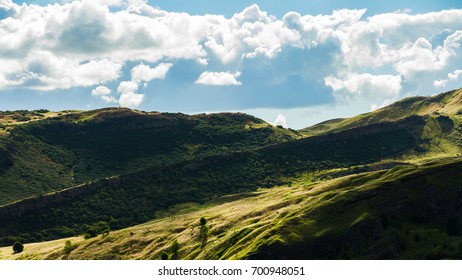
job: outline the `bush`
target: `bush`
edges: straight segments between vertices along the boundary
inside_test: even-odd
[[[23,244],[19,242],[15,242],[13,246],[13,249],[14,253],[19,253],[23,251],[24,250],[24,246]]]
[[[68,240],[65,242],[64,251],[66,254],[70,254],[73,249],[74,249],[73,245],[72,245],[70,240]]]
[[[178,252],[180,245],[176,239],[172,244],[171,247],[172,254],[170,258],[172,260],[178,260],[179,258],[179,254]]]

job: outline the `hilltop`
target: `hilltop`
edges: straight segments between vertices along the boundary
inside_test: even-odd
[[[442,116],[452,116],[452,120],[459,120],[462,113],[462,90],[459,89],[427,97],[421,96],[413,97],[409,97],[372,112],[359,115],[351,118],[343,119],[336,119],[325,121],[299,131],[307,135],[315,135],[343,130],[350,128],[363,126],[375,123],[394,121],[411,116],[431,116],[435,117]]]

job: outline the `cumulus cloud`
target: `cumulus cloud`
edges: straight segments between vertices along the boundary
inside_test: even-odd
[[[102,98],[100,99],[107,103],[117,103],[117,99],[116,99],[112,96],[110,96],[112,90],[105,86],[99,86],[92,90],[91,95],[94,96]]]
[[[118,87],[118,92],[122,94],[130,92],[136,92],[138,89],[138,83],[135,81],[124,81],[120,83]]]
[[[121,94],[118,100],[120,106],[125,107],[133,108],[137,108],[143,101],[144,97],[144,94],[141,94],[137,93],[139,85],[138,85],[137,81],[124,81],[119,84],[118,88],[118,92]]]
[[[172,63],[162,63],[157,66],[154,68],[150,68],[149,66],[142,63],[137,66],[133,67],[131,71],[131,76],[133,81],[137,81],[148,82],[154,79],[164,79],[169,70],[173,65]]]
[[[108,88],[104,86],[99,86],[92,90],[91,94],[94,96],[102,96],[109,95],[111,93],[111,89]]]
[[[277,126],[279,125],[285,128],[288,128],[287,120],[285,116],[281,114],[278,114],[275,121],[274,121],[273,125]]]
[[[242,106],[283,106],[303,106],[356,98],[370,99],[366,104],[381,104],[387,100],[394,100],[425,88],[431,92],[436,87],[456,86],[461,76],[454,71],[462,68],[462,33],[461,26],[462,10],[450,10],[421,14],[412,14],[402,11],[365,17],[366,10],[340,10],[324,15],[314,15],[291,12],[279,19],[253,5],[228,18],[221,15],[194,15],[164,11],[143,0],[97,0],[63,1],[59,4],[43,6],[22,4],[18,5],[10,0],[3,0],[0,6],[0,89],[23,88],[42,90],[66,89],[76,87],[94,87],[120,82],[117,89],[113,89],[121,105],[140,106],[145,94],[139,93],[140,85],[155,79],[163,80],[163,89],[176,89],[179,79],[190,88],[184,90],[190,92],[199,85],[240,86],[239,88],[228,87],[227,91],[241,94]],[[109,94],[98,96],[106,102],[113,102],[116,98]],[[292,103],[279,101],[289,100],[295,96],[297,101]],[[172,61],[183,69],[172,68]],[[178,75],[166,80],[167,75]],[[200,86],[201,91],[209,90]],[[269,98],[261,98],[266,93]],[[132,66],[131,73],[127,69]]]
[[[457,81],[462,77],[462,70],[455,70],[454,72],[450,73],[447,74],[447,79],[435,80],[434,82],[434,86],[437,87],[446,87],[448,83],[448,82],[452,82]]]
[[[135,108],[139,106],[142,102],[144,98],[144,95],[142,94],[138,94],[134,92],[125,92],[123,93],[122,93],[119,99],[119,105],[123,107]]]
[[[373,75],[369,73],[357,74],[353,73],[342,79],[330,76],[325,78],[325,84],[333,89],[338,98],[349,98],[357,96],[363,97],[367,96],[375,98],[387,99],[392,98],[397,98],[401,90],[401,76],[385,75]]]
[[[240,72],[231,73],[229,72],[209,72],[207,71],[202,73],[196,81],[195,83],[204,85],[223,86],[224,86],[232,85],[237,86],[242,84],[236,79],[240,76]]]

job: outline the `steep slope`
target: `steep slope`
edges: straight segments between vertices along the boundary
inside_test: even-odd
[[[194,115],[149,113],[120,108],[108,108],[94,111],[57,113],[54,117],[27,123],[17,124],[0,138],[0,205],[25,198],[44,194],[101,178],[133,172],[152,167],[158,167],[206,156],[236,151],[251,150],[256,148],[297,138],[297,134],[290,131],[274,127],[257,118],[243,114],[228,114]],[[29,115],[23,112],[21,117]]]
[[[350,118],[329,120],[307,128],[299,130],[300,132],[308,136],[334,132],[355,127],[359,127],[375,123],[394,121],[414,115],[425,116],[449,116],[459,124],[462,117],[462,89],[458,89],[429,97],[409,97],[394,103],[390,105],[372,112],[363,114]]]
[[[73,249],[69,254],[63,251],[65,239],[48,243],[26,245],[24,253],[13,255],[10,248],[0,248],[0,258],[41,259],[159,259],[163,251],[171,257],[186,259],[373,259],[422,259],[461,258],[462,218],[460,211],[462,200],[462,160],[458,158],[449,158],[420,165],[398,166],[390,170],[378,171],[349,176],[324,182],[311,183],[300,177],[291,187],[283,186],[222,198],[201,206],[192,204],[169,210],[167,217],[91,239],[71,238]],[[208,230],[205,238],[201,233],[199,221],[201,217],[206,218]],[[174,254],[171,245],[176,242],[180,243],[178,253]]]

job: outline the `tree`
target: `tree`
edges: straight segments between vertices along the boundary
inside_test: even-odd
[[[23,244],[19,242],[15,242],[13,246],[13,249],[14,253],[19,253],[23,251],[24,250],[24,246]]]
[[[207,222],[207,220],[203,217],[201,217],[200,220],[200,224],[201,226],[205,226]]]

